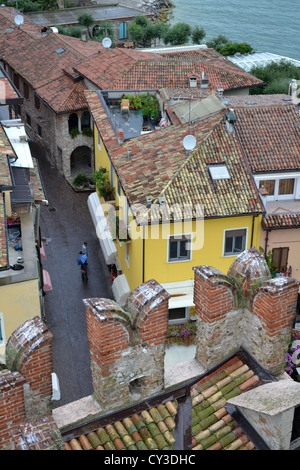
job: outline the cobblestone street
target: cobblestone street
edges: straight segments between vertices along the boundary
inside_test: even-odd
[[[53,403],[54,408],[79,399],[93,393],[89,354],[89,346],[86,334],[85,308],[82,299],[96,297],[108,297],[112,298],[109,273],[103,260],[99,242],[95,230],[87,205],[87,199],[89,192],[76,193],[57,170],[37,150],[32,144],[32,152],[38,159],[49,205],[42,207],[40,222],[42,238],[46,240],[45,245],[46,260],[43,261],[43,268],[49,272],[53,289],[44,296],[46,323],[53,336],[54,371],[58,376],[61,394],[61,399]],[[89,279],[87,283],[83,283],[77,262],[78,254],[84,241],[88,242],[88,269]]]

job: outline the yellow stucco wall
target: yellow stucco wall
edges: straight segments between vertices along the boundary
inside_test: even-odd
[[[41,310],[39,294],[39,286],[38,279],[1,286],[0,287],[0,311],[3,315],[4,323],[4,333],[6,342],[12,333],[22,324],[27,320],[32,317],[41,315]],[[0,354],[4,353],[4,347],[0,343]]]

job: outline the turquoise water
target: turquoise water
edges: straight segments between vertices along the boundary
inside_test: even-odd
[[[300,60],[300,0],[228,0],[173,0],[175,7],[173,11],[174,18],[171,19],[171,23],[181,21],[188,23],[192,26],[197,25],[204,27],[206,34],[204,41],[221,33],[234,42],[247,42],[258,52],[269,52]]]

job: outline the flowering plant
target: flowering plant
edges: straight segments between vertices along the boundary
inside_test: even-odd
[[[194,322],[187,322],[187,323],[179,325],[170,325],[168,328],[167,335],[167,339],[168,343],[187,344],[185,343],[191,344],[193,343],[196,337],[196,323]]]
[[[99,192],[100,196],[104,197],[106,199],[111,198],[114,192],[114,189],[110,184],[108,180],[108,173],[107,173],[105,168],[100,168],[99,171],[95,171],[92,176],[92,177],[95,182],[97,189]]]
[[[296,340],[292,339],[289,346],[288,353],[287,351],[286,364],[285,370],[290,376],[294,376],[296,375],[296,380],[300,382],[300,378],[299,375],[295,373],[295,369],[298,364],[299,366],[300,360],[299,362],[298,356],[300,353],[300,340]]]

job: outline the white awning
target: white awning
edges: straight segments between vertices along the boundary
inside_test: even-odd
[[[112,286],[112,292],[114,296],[116,302],[123,308],[126,303],[127,299],[130,293],[130,290],[125,274],[121,274],[114,279]]]
[[[117,252],[116,247],[111,236],[106,220],[99,198],[96,192],[93,192],[88,198],[88,207],[95,227],[97,236],[99,240],[104,257],[106,265],[116,264]]]
[[[181,281],[177,282],[165,283],[161,284],[164,288],[170,295],[171,297],[169,300],[169,309],[176,308],[186,307],[190,307],[194,306],[193,296],[194,290],[194,280],[188,280],[186,281]]]

